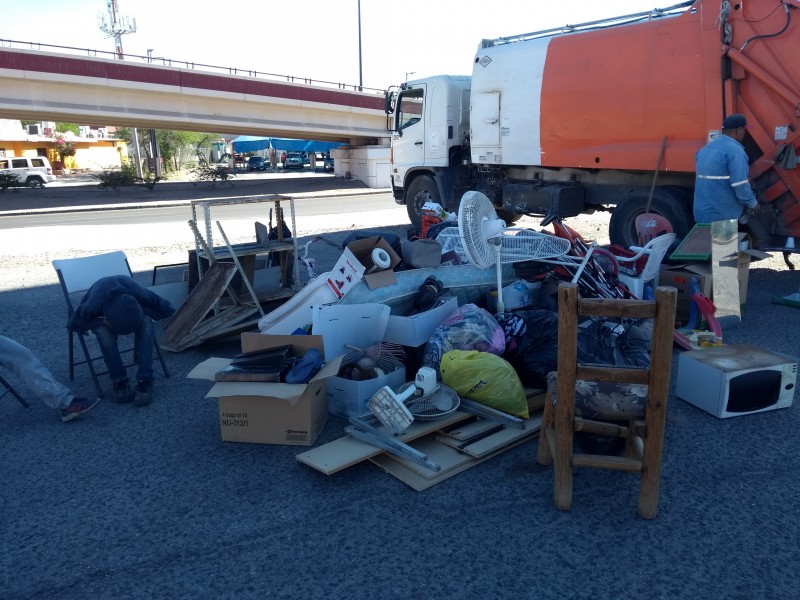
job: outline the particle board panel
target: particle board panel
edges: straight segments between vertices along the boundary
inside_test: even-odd
[[[395,477],[419,492],[423,491],[470,468],[523,443],[532,436],[519,439],[519,440],[509,445],[503,447],[494,453],[481,458],[474,458],[451,469],[431,479],[426,479],[388,453],[377,455],[368,460],[378,466],[385,472]]]
[[[464,423],[447,430],[441,435],[447,436],[458,442],[459,444],[486,432],[498,426],[498,423],[490,420],[478,418],[474,421]]]
[[[538,432],[541,426],[542,417],[541,413],[525,421],[523,429],[506,428],[491,435],[480,439],[475,442],[463,447],[463,451],[476,458],[481,458],[493,453],[498,449],[504,446],[512,443],[521,438],[526,438]]]
[[[435,432],[414,441],[411,446],[425,455],[440,466],[440,471],[434,471],[412,461],[387,452],[386,455],[404,465],[413,472],[426,479],[436,479],[467,462],[474,461],[473,457],[438,441]]]
[[[327,475],[335,473],[384,452],[382,448],[345,436],[331,442],[296,455],[297,460]],[[457,411],[451,415],[443,419],[427,422],[414,422],[406,432],[395,438],[406,443],[463,421],[473,418],[469,413]]]

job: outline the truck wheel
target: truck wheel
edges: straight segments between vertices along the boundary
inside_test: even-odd
[[[638,237],[635,226],[635,221],[637,216],[646,212],[649,190],[640,190],[633,193],[622,200],[613,210],[609,225],[609,236],[612,244],[620,244],[627,248],[638,244]],[[693,221],[691,215],[691,204],[686,202],[688,191],[677,187],[665,187],[655,189],[649,211],[664,217],[670,222],[678,240],[683,239],[687,234]]]
[[[28,179],[26,183],[27,183],[28,187],[33,188],[41,188],[45,187],[43,181],[39,178],[35,177],[32,177]]]
[[[525,215],[503,210],[496,210],[497,215],[500,219],[504,220],[507,225],[510,226],[514,224],[521,219]]]
[[[408,215],[412,225],[416,230],[421,230],[422,224],[422,207],[426,202],[441,203],[439,192],[435,182],[430,176],[423,175],[415,178],[409,186],[406,196],[406,203]]]

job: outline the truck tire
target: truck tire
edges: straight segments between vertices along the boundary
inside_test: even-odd
[[[29,177],[26,182],[27,186],[31,188],[44,188],[44,183],[42,179],[38,177]]]
[[[509,227],[514,224],[521,219],[525,215],[520,213],[516,213],[502,209],[498,209],[496,212],[499,218],[503,220]]]
[[[650,208],[650,212],[656,213],[666,218],[671,224],[678,240],[682,239],[686,236],[692,225],[691,206],[689,191],[679,187],[665,186],[654,191]],[[638,237],[635,226],[635,220],[637,216],[646,212],[649,190],[636,190],[619,202],[612,213],[609,225],[609,236],[612,244],[620,244],[627,248],[638,244]]]
[[[422,227],[422,206],[427,202],[441,203],[439,192],[435,182],[432,177],[426,175],[422,175],[415,178],[409,186],[406,195],[406,205],[409,218],[413,227],[419,231]]]

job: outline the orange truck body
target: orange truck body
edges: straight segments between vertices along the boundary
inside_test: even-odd
[[[755,244],[763,248],[784,247],[787,238],[800,237],[800,170],[778,160],[780,151],[800,153],[800,16],[798,0],[745,0],[728,4],[717,0],[699,0],[676,5],[671,16],[656,14],[578,30],[541,32],[496,40],[484,40],[475,55],[472,78],[461,85],[469,100],[459,101],[456,91],[449,95],[447,115],[452,115],[450,130],[436,133],[438,145],[446,138],[449,152],[427,152],[436,126],[435,107],[422,106],[424,158],[391,164],[396,201],[407,204],[412,221],[421,199],[435,200],[452,210],[466,189],[483,190],[506,215],[556,213],[560,218],[599,208],[611,210],[611,242],[633,242],[633,219],[649,205],[672,221],[680,238],[692,224],[691,207],[696,152],[719,131],[724,116],[743,112],[751,126],[744,144],[751,163],[751,178],[767,208],[751,226]],[[425,88],[425,102],[435,102],[436,78],[405,83],[387,103],[402,107],[404,95]],[[400,154],[401,144],[411,142],[412,125],[403,130],[396,121],[393,131],[393,162]],[[656,197],[648,199],[664,136],[667,140],[657,179]],[[421,176],[436,183],[436,188],[421,191]]]

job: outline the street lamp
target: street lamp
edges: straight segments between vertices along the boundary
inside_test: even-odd
[[[408,81],[409,75],[415,74],[417,72],[406,72],[405,77],[405,81]]]
[[[361,2],[362,1],[358,0],[358,42],[359,64],[359,91],[363,91],[362,63],[362,48],[361,25]]]

